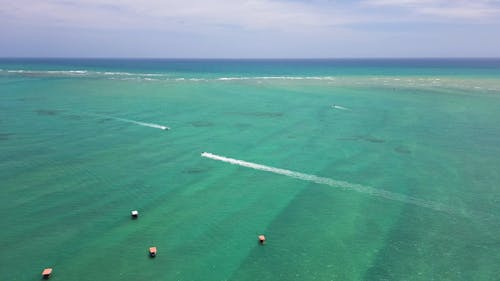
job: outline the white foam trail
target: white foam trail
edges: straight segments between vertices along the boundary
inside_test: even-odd
[[[9,70],[6,72],[11,73],[17,73],[36,74],[41,75],[45,74],[54,75],[84,75],[88,74],[88,71],[84,70],[64,70],[56,71],[48,70],[44,71],[36,70]]]
[[[362,193],[387,199],[430,209],[451,214],[456,214],[468,217],[469,215],[463,212],[440,203],[425,200],[397,193],[362,185],[332,179],[293,171],[254,163],[222,156],[206,152],[202,152],[201,156],[207,158],[257,170],[259,170],[287,176],[293,178],[316,183],[344,189],[353,190]]]
[[[351,109],[342,106],[336,105],[332,105],[332,109],[333,108],[341,110],[349,110]]]
[[[135,124],[148,127],[161,129],[164,130],[170,130],[170,127],[156,124],[143,122],[127,119],[111,116],[107,115],[95,114],[91,114],[91,115],[108,118],[113,119],[119,121]]]
[[[224,77],[216,78],[216,80],[221,81],[243,80],[336,80],[336,78],[335,77],[327,76],[278,76],[246,76],[248,77],[242,76],[244,77]]]

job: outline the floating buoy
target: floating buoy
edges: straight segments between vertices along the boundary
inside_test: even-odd
[[[136,219],[137,217],[138,219],[138,214],[139,214],[137,210],[133,210],[132,212],[131,210],[131,214],[132,218]]]
[[[43,278],[47,279],[51,276],[52,272],[52,268],[45,268],[42,273]]]
[[[149,250],[150,257],[155,257],[157,253],[157,248],[155,247],[150,247]]]
[[[258,238],[260,243],[263,244],[264,244],[264,243],[266,239],[264,235],[259,235]]]

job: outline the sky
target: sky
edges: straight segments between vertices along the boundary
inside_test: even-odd
[[[330,0],[116,0],[0,0],[0,57],[98,57],[169,58],[345,58],[438,57],[500,57],[500,0]]]

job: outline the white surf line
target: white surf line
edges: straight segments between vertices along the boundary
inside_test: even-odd
[[[107,115],[97,114],[91,114],[91,115],[108,118],[113,119],[119,121],[135,124],[148,127],[161,129],[164,130],[170,130],[170,127],[156,124],[143,122],[127,119],[116,117],[111,116]]]
[[[207,158],[257,170],[259,170],[287,176],[301,180],[308,181],[316,183],[349,190],[353,190],[362,193],[387,199],[430,209],[441,212],[469,217],[468,214],[440,203],[425,200],[397,193],[362,185],[332,179],[293,171],[254,163],[222,156],[206,152],[202,152],[201,156]]]
[[[343,110],[349,110],[351,109],[342,106],[336,105],[332,105],[332,108]]]

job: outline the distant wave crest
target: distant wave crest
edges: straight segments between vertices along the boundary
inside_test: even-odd
[[[139,78],[144,77],[167,77],[169,76],[164,74],[150,73],[142,73],[120,72],[99,71],[83,70],[37,70],[15,69],[0,69],[0,73],[5,74],[10,74],[15,75],[15,74],[27,76],[38,76],[45,77],[57,76],[64,77],[64,76],[79,77],[135,77]]]
[[[211,76],[207,74],[194,77],[188,75],[184,76],[179,73],[148,73],[113,71],[106,71],[84,70],[80,69],[72,70],[38,70],[16,69],[0,69],[0,76],[44,77],[61,77],[114,80],[127,81],[150,82],[177,82],[181,83],[196,82],[249,82],[262,83],[266,81],[314,81],[332,84],[356,86],[371,86],[376,85],[394,90],[401,88],[430,87],[458,88],[479,91],[500,91],[500,83],[495,79],[489,79],[475,80],[457,78],[425,76],[329,76],[295,76],[291,75],[261,76]]]
[[[32,76],[60,76],[83,77],[90,77],[97,78],[101,77],[111,79],[133,80],[142,79],[150,81],[161,80],[184,81],[230,81],[253,80],[335,80],[337,77],[327,76],[246,76],[224,77],[209,77],[205,78],[201,77],[179,77],[171,74],[163,73],[143,73],[123,72],[101,71],[79,70],[27,70],[23,69],[11,70],[6,70],[0,69],[0,73],[6,74]]]

